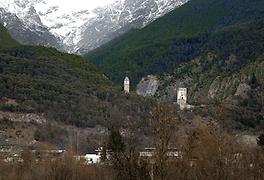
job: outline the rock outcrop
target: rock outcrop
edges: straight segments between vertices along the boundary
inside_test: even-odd
[[[6,112],[0,111],[0,119],[6,119],[13,122],[20,122],[31,123],[44,124],[48,121],[47,120],[43,115],[41,115],[30,113],[18,113]]]
[[[159,86],[159,82],[157,77],[152,75],[150,75],[142,79],[138,85],[137,84],[137,88],[136,90],[137,94],[142,96],[147,97],[154,96]]]

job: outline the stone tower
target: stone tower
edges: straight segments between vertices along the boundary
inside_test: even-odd
[[[177,104],[179,104],[181,110],[185,109],[186,107],[187,109],[187,88],[179,88],[177,94]]]
[[[124,91],[125,93],[129,93],[130,91],[130,81],[128,77],[127,76],[124,80]]]

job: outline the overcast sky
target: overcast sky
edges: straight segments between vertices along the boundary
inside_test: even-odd
[[[112,2],[117,1],[115,0],[48,0],[49,2],[50,3],[58,5],[65,8],[73,10],[74,9],[76,9],[81,10],[79,9],[91,10],[97,7],[106,5]]]

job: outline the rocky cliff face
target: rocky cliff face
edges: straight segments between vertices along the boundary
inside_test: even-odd
[[[142,96],[147,97],[154,96],[157,90],[159,85],[159,81],[157,77],[152,75],[150,75],[144,78],[142,78],[142,79],[138,85],[137,86],[136,90],[137,94]]]
[[[191,63],[194,67],[190,70],[195,74],[189,75],[186,74],[180,77],[176,78],[175,79],[175,75],[163,77],[164,81],[161,81],[161,85],[156,95],[164,99],[174,100],[179,87],[186,87],[190,90],[188,96],[191,101],[198,101],[200,102],[212,100],[212,99],[225,100],[232,96],[243,96],[243,98],[246,98],[251,89],[249,83],[251,74],[246,75],[238,73],[235,73],[231,75],[221,74],[220,71],[216,73],[212,71],[210,72],[202,72],[203,70],[198,71],[194,68],[195,64],[200,63],[200,59],[195,59]],[[184,65],[178,69],[179,72],[183,71],[186,65]],[[214,75],[211,73],[215,73]]]
[[[233,72],[222,70],[215,58],[207,57],[200,57],[195,59],[188,63],[178,66],[173,73],[162,76],[159,79],[159,86],[154,96],[157,98],[162,100],[176,102],[177,92],[177,88],[184,87],[188,88],[188,98],[187,103],[195,106],[194,111],[201,112],[206,117],[216,119],[227,128],[241,129],[254,128],[264,123],[264,56],[261,57],[239,69],[231,71]],[[145,95],[142,92],[141,95]]]
[[[163,76],[160,80],[160,85],[158,90],[155,95],[160,98],[168,100],[175,101],[177,90],[180,87],[188,87],[188,102],[196,104],[202,104],[217,100],[217,101],[226,102],[236,105],[243,106],[250,106],[259,110],[263,109],[262,103],[264,102],[264,91],[263,87],[264,81],[263,77],[264,71],[264,58],[260,58],[254,62],[247,65],[241,69],[237,71],[228,73],[225,72],[215,65],[214,59],[208,58],[199,58],[195,59],[189,63],[180,66],[174,74]],[[182,73],[187,70],[190,73]]]

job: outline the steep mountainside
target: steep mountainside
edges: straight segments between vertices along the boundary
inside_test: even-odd
[[[8,30],[12,37],[22,44],[33,45],[43,45],[48,46],[55,47],[58,49],[63,49],[58,41],[58,38],[51,34],[47,28],[41,24],[27,24],[21,20],[18,16],[13,13],[8,12],[5,8],[1,8],[1,1],[0,3],[0,23],[4,25]],[[30,19],[34,17],[36,17],[35,16],[28,16],[24,18],[26,19]]]
[[[7,31],[7,29],[1,25],[0,26],[0,49],[3,48],[5,48],[17,46],[19,45],[10,35]]]
[[[103,75],[103,73],[94,66],[84,61],[81,57],[62,53],[52,48],[36,47],[23,46],[18,48],[4,49],[0,50],[0,110],[5,111],[23,113],[30,113],[43,114],[49,120],[55,120],[63,123],[75,125],[81,127],[94,127],[97,125],[101,125],[105,127],[120,126],[125,127],[129,123],[128,119],[133,115],[133,123],[140,125],[144,124],[148,109],[152,103],[133,94],[128,96],[123,93],[122,90],[117,87]]]
[[[179,6],[187,2],[189,0],[126,0],[119,0],[112,4],[103,8],[94,9],[95,17],[90,19],[85,25],[81,40],[77,45],[80,48],[79,51],[84,53],[96,48],[132,29],[137,28],[141,28]]]
[[[207,49],[205,45],[210,41],[211,33],[216,31],[224,27],[239,23],[251,21],[264,18],[264,1],[256,0],[252,1],[248,0],[198,0],[191,1],[152,23],[141,30],[135,30],[128,33],[121,37],[116,39],[102,47],[95,50],[87,55],[92,62],[96,64],[115,82],[120,83],[124,75],[129,75],[134,82],[138,82],[144,76],[150,74],[160,74],[173,71],[176,65],[183,62],[187,62],[196,57]],[[228,44],[228,39],[224,39],[226,40]]]
[[[194,110],[201,108],[203,113],[199,112],[200,114],[218,119],[218,122],[225,124],[225,129],[239,129],[237,130],[252,129],[258,127],[262,130],[264,123],[264,62],[264,55],[260,56],[255,60],[236,71],[232,72],[224,71],[223,73],[217,62],[215,63],[219,57],[215,55],[208,53],[208,55],[197,58],[190,62],[182,65],[172,74],[160,77],[159,81],[160,85],[158,90],[155,95],[158,99],[159,98],[176,102],[177,89],[180,87],[188,87],[188,103],[195,106]],[[238,58],[231,55],[230,60],[233,58]]]
[[[196,106],[196,108],[203,107],[203,111],[209,111],[203,114],[209,114],[215,118],[228,124],[225,128],[231,127],[239,129],[250,128],[254,128],[264,123],[264,56],[263,52],[264,44],[264,20],[247,23],[237,24],[233,26],[227,27],[212,33],[210,39],[204,48],[204,52],[190,61],[176,66],[172,73],[161,75],[159,78],[159,86],[157,91],[154,91],[155,97],[176,102],[177,91],[179,87],[188,87],[188,103]]]
[[[0,8],[3,8],[0,12],[0,22],[6,26],[14,38],[23,44],[38,44],[55,47],[73,53],[80,52],[78,53],[86,52],[99,46],[126,32],[132,28],[142,28],[142,27],[177,7],[187,2],[189,0],[150,0],[146,1],[140,0],[119,0],[104,7],[97,8],[93,10],[88,7],[83,7],[80,9],[69,10],[64,8],[63,5],[59,4],[50,0],[4,0],[0,2]],[[21,32],[18,31],[20,28]]]

